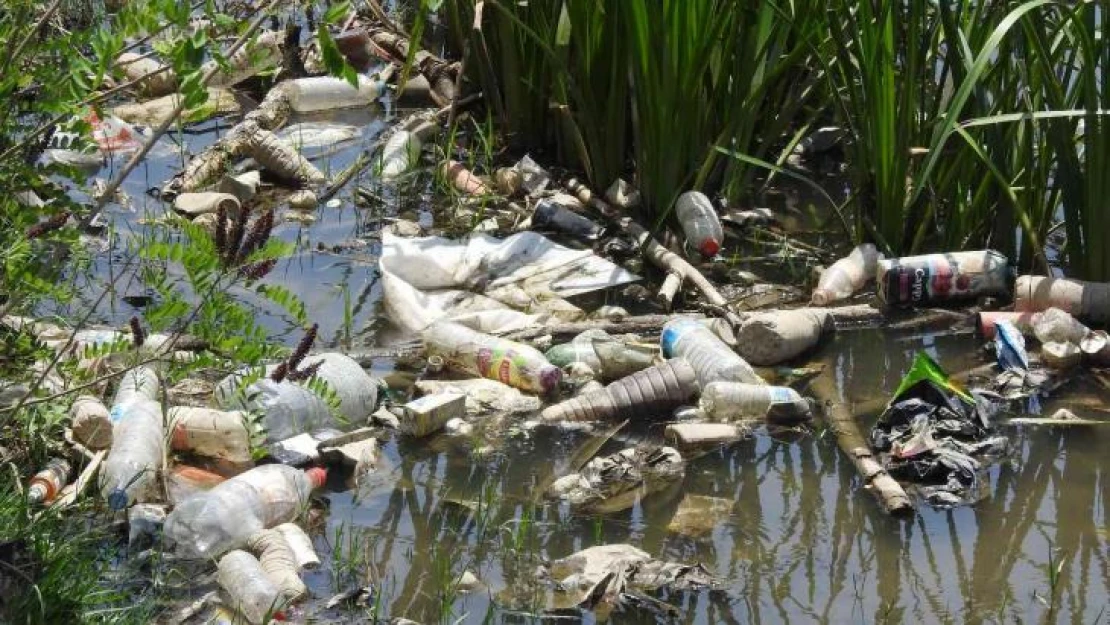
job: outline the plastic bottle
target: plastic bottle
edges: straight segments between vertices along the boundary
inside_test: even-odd
[[[257,556],[259,562],[268,579],[275,585],[285,600],[290,603],[298,601],[308,594],[307,588],[298,575],[295,556],[283,533],[274,529],[264,529],[249,537],[247,544],[248,549]]]
[[[748,363],[721,340],[709,329],[695,320],[686,318],[679,318],[669,322],[664,326],[660,341],[664,358],[680,357],[686,359],[697,373],[698,381],[703,387],[714,381],[732,381],[753,384],[766,384]]]
[[[50,460],[43,469],[33,476],[29,484],[27,496],[30,503],[35,505],[47,503],[53,500],[67,483],[71,474],[72,468],[69,462],[60,458]]]
[[[777,311],[772,313],[757,313],[750,315],[736,332],[737,351],[747,362],[759,366],[773,366],[792,359],[815,346],[820,340],[826,329],[834,325],[827,309],[794,309]]]
[[[218,566],[217,580],[225,594],[226,603],[230,608],[239,612],[253,625],[261,625],[271,617],[277,615],[284,606],[282,597],[277,587],[270,581],[258,560],[246,551],[234,550],[220,559]]]
[[[72,405],[70,411],[71,423],[74,439],[91,449],[95,451],[110,448],[112,441],[112,422],[107,408],[96,396],[79,396]]]
[[[146,501],[157,492],[157,474],[162,467],[165,451],[162,406],[157,402],[158,380],[152,369],[141,367],[128,372],[121,380],[110,415],[113,422],[113,442],[101,473],[100,489],[112,509],[121,510],[138,501]]]
[[[766,418],[771,420],[786,421],[809,420],[812,415],[812,409],[808,401],[791,388],[765,385],[756,385],[732,382],[712,382],[703,389],[699,404],[702,409],[707,415],[716,420],[728,421],[740,418]]]
[[[220,459],[239,464],[251,462],[250,435],[247,426],[247,414],[237,411],[223,411],[205,408],[189,407],[173,407],[168,410],[171,446],[174,451],[187,451],[203,456]]]
[[[407,130],[397,130],[386,142],[382,150],[379,165],[379,176],[384,180],[392,180],[407,172],[415,166],[418,161],[422,147],[421,141],[416,134]]]
[[[1110,322],[1110,283],[1089,282],[1064,278],[1054,278],[1039,276],[1019,276],[1016,281],[1014,298],[1015,310],[1020,312],[1043,311],[1051,307],[1059,308],[1075,317],[1099,323]]]
[[[667,415],[697,392],[698,388],[695,371],[687,361],[677,358],[635,373],[612,383],[601,390],[583,394],[547,408],[541,412],[541,420],[548,422],[565,421],[600,421],[613,419],[638,418],[655,415]]]
[[[633,344],[616,341],[598,341],[593,344],[600,366],[598,372],[603,379],[613,380],[622,378],[652,366],[656,361],[659,351],[655,345]]]
[[[823,272],[813,293],[811,300],[814,305],[823,306],[848,298],[863,287],[867,281],[875,276],[878,261],[881,256],[872,243],[866,243],[854,248],[849,255],[836,261]]]
[[[227,478],[217,473],[189,465],[175,464],[166,477],[167,498],[171,504],[177,505],[191,497],[199,492],[207,491],[224,482]]]
[[[904,307],[938,304],[990,295],[1004,296],[1008,294],[1008,281],[1011,276],[1006,256],[991,250],[984,250],[878,260],[877,265],[878,296],[889,306]]]
[[[284,523],[273,528],[282,533],[293,553],[297,570],[307,569],[311,570],[320,567],[320,561],[311,539],[300,526],[294,523]]]
[[[514,387],[540,394],[546,394],[557,388],[561,379],[561,370],[547,361],[543,354],[529,346],[476,331],[460,324],[448,321],[439,321],[429,326],[423,333],[423,341],[429,355],[441,356],[448,367],[504,383]]]
[[[533,225],[538,227],[557,230],[578,238],[591,241],[596,240],[603,234],[603,228],[589,219],[572,210],[562,203],[558,201],[556,197],[544,198],[537,204],[532,217]],[[576,199],[571,198],[576,203],[580,204]]]
[[[1072,316],[1063,310],[1054,307],[1033,315],[1032,320],[1033,331],[1037,339],[1042,343],[1055,342],[1072,343],[1078,345],[1091,332],[1089,328],[1081,323]]]
[[[675,213],[685,235],[688,245],[706,257],[716,256],[724,239],[723,229],[718,216],[709,198],[700,192],[690,191],[680,195],[675,204]]]
[[[603,330],[591,329],[583,332],[573,338],[570,342],[553,346],[545,352],[545,358],[552,364],[559,367],[565,367],[575,362],[586,363],[594,372],[599,371],[601,364],[596,351],[595,342],[606,342],[613,341],[612,337]]]
[[[345,79],[328,76],[320,76],[295,79],[288,82],[286,88],[293,111],[301,113],[325,110],[367,106],[381,96],[385,89],[385,82],[362,75],[358,75],[358,88],[355,87]]]
[[[177,554],[189,558],[214,558],[228,551],[245,545],[248,539],[257,532],[294,519],[307,506],[313,489],[322,486],[327,476],[325,469],[315,468],[304,471],[284,465],[265,465],[247,471],[185,501],[173,510],[166,521],[165,534],[175,546]]]

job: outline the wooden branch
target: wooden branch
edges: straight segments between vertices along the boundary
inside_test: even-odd
[[[676,273],[668,273],[657,295],[657,300],[664,306],[665,310],[670,311],[673,305],[673,300],[681,286],[683,281],[682,276]]]

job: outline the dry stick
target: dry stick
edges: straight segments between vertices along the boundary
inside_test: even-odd
[[[447,122],[447,127],[450,128],[454,126],[456,118],[458,98],[462,91],[462,84],[463,80],[471,53],[471,43],[469,38],[464,45],[463,52],[454,86],[454,92],[451,104],[451,108]],[[479,0],[475,5],[474,9],[475,15],[472,26],[472,30],[476,31],[480,31],[481,27],[482,17],[484,10],[484,0]]]
[[[595,196],[587,186],[573,178],[566,185],[569,191],[585,204],[590,205],[607,219],[615,223],[633,238],[645,257],[659,268],[669,273],[678,275],[683,281],[691,282],[703,295],[710,304],[722,308],[727,321],[736,328],[742,323],[742,318],[730,309],[727,301],[707,278],[684,259],[666,248],[653,238],[650,232],[617,209]]]
[[[831,367],[811,381],[810,389],[825,407],[826,419],[837,440],[838,445],[849,458],[864,481],[865,487],[872,492],[887,513],[893,515],[911,513],[914,505],[903,488],[883,467],[873,453],[861,432],[851,411],[838,395]]]
[[[176,124],[179,117],[185,109],[186,98],[180,98],[167,118],[151,134],[138,152],[132,156],[117,175],[111,180],[87,217],[81,221],[82,228],[86,228],[107,204],[129,174],[142,162],[158,140]],[[259,12],[258,16],[226,52],[226,56],[230,57],[242,49],[267,18],[268,11],[277,0],[271,0]],[[200,87],[204,89],[220,68],[218,64],[213,64],[200,79]]]

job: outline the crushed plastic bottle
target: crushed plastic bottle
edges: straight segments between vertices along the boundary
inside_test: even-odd
[[[798,421],[807,420],[812,417],[812,409],[810,403],[793,389],[786,387],[718,381],[709,384],[703,389],[699,403],[702,410],[714,420],[729,421],[744,418],[762,418],[779,421]]]
[[[237,464],[243,464],[252,462],[250,448],[250,436],[246,414],[238,411],[223,411],[205,408],[189,407],[172,407],[168,412],[171,434],[171,448],[175,451],[188,451],[199,455],[222,460]]]
[[[1037,339],[1042,343],[1057,342],[1079,344],[1091,331],[1088,327],[1078,321],[1070,314],[1059,308],[1051,307],[1044,311],[1033,315],[1032,320],[1033,331]]]
[[[679,357],[686,359],[697,373],[698,381],[703,387],[714,381],[732,381],[753,384],[765,384],[752,367],[709,329],[695,320],[686,318],[677,318],[664,325],[660,341],[664,357],[670,358]]]
[[[1046,310],[1051,307],[1059,308],[1078,318],[1097,323],[1110,323],[1110,283],[1091,282],[1072,279],[1022,275],[1018,277],[1015,284],[1014,304],[1015,310],[1021,312]]]
[[[357,75],[358,88],[345,79],[328,76],[319,76],[295,79],[284,84],[293,110],[300,113],[355,107],[366,106],[376,100],[384,93],[386,85],[383,80],[371,78],[363,75]]]
[[[226,605],[242,614],[251,625],[261,625],[283,610],[283,598],[278,589],[268,578],[259,561],[246,551],[234,550],[221,558],[218,565],[217,580],[224,593]]]
[[[877,266],[878,295],[887,305],[897,307],[926,306],[932,304],[940,304],[990,295],[1003,296],[1009,294],[1008,283],[1011,274],[1006,256],[991,250],[982,250],[878,260]]]
[[[423,334],[423,341],[429,355],[442,357],[448,367],[504,383],[514,387],[540,394],[550,393],[558,387],[562,374],[561,370],[549,362],[538,350],[523,344],[479,332],[457,323],[446,321],[438,321],[427,328]]]
[[[602,342],[614,341],[613,337],[603,330],[597,329],[591,329],[583,332],[573,338],[570,342],[554,346],[547,350],[544,355],[551,364],[560,367],[565,367],[575,362],[580,362],[585,364],[595,371],[600,369],[601,364],[596,351],[596,345]]]
[[[585,393],[544,409],[541,414],[541,420],[547,422],[570,421],[598,421],[667,415],[697,392],[698,388],[695,371],[688,362],[679,357],[650,368],[642,370],[610,384],[601,390]]]
[[[112,509],[121,510],[136,502],[147,501],[157,493],[157,476],[162,467],[165,451],[162,406],[156,399],[159,386],[157,375],[150,368],[140,367],[126,373],[120,383],[110,415],[113,423],[113,438],[110,450],[101,472],[100,490]]]
[[[604,380],[613,380],[622,378],[654,365],[659,354],[658,347],[654,344],[643,344],[595,340],[594,347],[600,367],[597,371]]]
[[[706,257],[716,256],[720,249],[724,238],[723,229],[717,213],[708,197],[698,191],[690,191],[680,195],[675,204],[675,213],[685,235],[688,245]]]
[[[875,276],[878,260],[882,257],[873,244],[867,243],[854,248],[849,255],[836,261],[823,272],[812,295],[812,303],[817,306],[824,306],[848,298],[863,287],[867,281]]]
[[[170,513],[165,526],[165,535],[175,547],[177,554],[187,558],[214,558],[230,550],[244,546],[249,538],[257,532],[293,520],[307,507],[313,489],[323,485],[327,474],[324,469],[314,468],[304,471],[284,465],[264,465],[242,473],[205,492],[199,493],[183,502]]]
[[[32,477],[27,492],[28,501],[33,505],[44,504],[54,500],[58,494],[68,481],[73,469],[67,460],[60,458],[50,460],[42,470]]]
[[[541,228],[557,230],[583,240],[594,241],[601,237],[604,230],[601,226],[568,207],[582,205],[576,198],[562,194],[548,198],[544,198],[537,204],[532,217],[533,225]]]

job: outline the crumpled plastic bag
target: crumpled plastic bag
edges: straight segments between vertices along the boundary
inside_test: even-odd
[[[386,311],[391,320],[407,332],[418,333],[436,320],[449,319],[486,333],[502,333],[526,328],[554,319],[570,320],[584,317],[584,313],[569,303],[564,298],[638,280],[637,276],[587,250],[574,250],[557,244],[536,232],[522,232],[502,240],[485,234],[475,234],[456,240],[439,237],[403,238],[385,232],[380,263]]]
[[[641,449],[629,448],[608,456],[595,458],[585,465],[580,472],[565,476],[552,483],[548,490],[548,495],[566,502],[579,511],[585,510],[608,513],[632,507],[639,498],[665,488],[684,476],[685,464],[679,452],[671,447]]]

